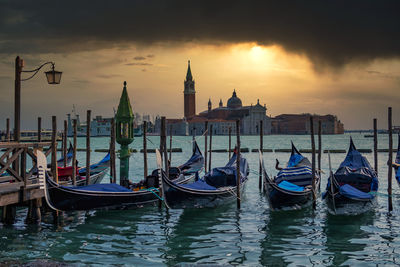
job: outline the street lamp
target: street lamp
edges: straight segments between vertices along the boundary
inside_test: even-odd
[[[49,71],[45,72],[47,78],[48,84],[59,84],[61,80],[61,76],[62,72],[57,71],[54,69],[55,63],[53,62],[47,62],[41,65],[37,68],[32,70],[21,70],[24,66],[24,61],[17,55],[15,66],[15,101],[14,110],[15,114],[14,123],[14,141],[19,142],[20,140],[20,121],[21,99],[21,81],[26,81],[32,78],[38,73],[40,69],[46,65],[51,64],[53,68]],[[33,73],[31,76],[25,79],[21,79],[21,73]]]

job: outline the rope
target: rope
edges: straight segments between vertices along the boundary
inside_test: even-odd
[[[152,193],[159,199],[162,201],[165,200],[159,196],[156,192],[159,192],[159,189],[152,187],[150,188],[138,190],[141,191],[148,191]]]

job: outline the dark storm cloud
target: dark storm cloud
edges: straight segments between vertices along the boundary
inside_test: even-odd
[[[11,0],[0,3],[0,53],[69,52],[119,46],[131,43],[142,45],[157,43],[171,43],[194,42],[218,44],[244,42],[256,42],[263,45],[280,45],[288,51],[307,55],[314,63],[316,67],[328,65],[336,67],[354,61],[362,62],[378,58],[391,58],[400,56],[400,1],[370,1],[366,0],[346,1],[342,0],[332,1],[240,1],[230,0],[184,1],[176,0],[172,1],[158,0],[134,1],[18,1]]]

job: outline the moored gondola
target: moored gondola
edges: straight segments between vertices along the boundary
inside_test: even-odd
[[[378,189],[378,178],[376,173],[370,165],[368,161],[356,148],[351,137],[350,140],[350,146],[346,157],[334,174],[331,171],[326,191],[322,197],[326,199],[328,206],[328,212],[335,214],[339,213],[348,214],[359,214],[368,211],[373,207],[376,200],[376,193]]]
[[[84,186],[63,186],[52,181],[49,177],[45,177],[44,172],[42,171],[40,183],[45,192],[45,197],[49,206],[57,210],[67,211],[80,210],[103,209],[110,209],[115,208],[120,209],[141,207],[147,204],[152,204],[161,199],[158,188],[159,182],[159,175],[167,175],[158,169],[145,179],[139,183],[131,184],[131,188],[126,188],[116,184],[95,184]],[[194,174],[189,174],[180,173],[173,181],[177,183],[185,183],[193,179]],[[195,150],[191,158],[193,163],[193,168],[189,165],[185,165],[191,169],[195,169],[201,170],[203,166],[198,166],[198,160],[192,160],[193,156],[202,152]],[[45,158],[40,161],[45,161]]]
[[[214,207],[226,203],[237,198],[237,184],[236,161],[237,153],[235,152],[227,164],[223,167],[214,168],[203,177],[201,179],[197,177],[195,181],[187,184],[179,184],[166,178],[165,176],[162,176],[163,195],[166,205],[171,208],[189,208]],[[244,157],[240,156],[240,190],[242,191],[248,179],[249,169],[247,160]]]
[[[312,167],[310,161],[300,153],[292,142],[292,148],[291,155],[288,162],[287,167],[283,168],[278,172],[277,176],[272,179],[268,176],[264,166],[264,161],[260,152],[260,160],[263,171],[264,183],[264,187],[269,204],[271,210],[299,209],[311,205],[315,196],[313,194],[317,195],[319,190],[320,178],[319,170],[315,175],[315,192],[313,192],[313,182]]]
[[[110,165],[110,153],[107,153],[102,160],[94,164],[90,165],[90,173],[89,184],[96,184],[100,183],[106,174],[109,169]],[[67,167],[58,167],[58,179],[60,183],[66,183],[70,185],[72,184],[72,173],[73,169],[71,165]],[[77,186],[86,185],[86,167],[78,168],[76,174],[76,182]]]

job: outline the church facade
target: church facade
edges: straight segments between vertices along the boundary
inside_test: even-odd
[[[184,119],[167,119],[167,132],[172,131],[172,135],[202,135],[205,130],[205,122],[208,121],[208,125],[212,127],[213,135],[228,135],[230,130],[232,134],[236,134],[236,120],[240,120],[240,131],[242,135],[258,135],[260,132],[260,121],[263,121],[263,134],[271,134],[271,118],[265,114],[267,110],[266,105],[262,106],[257,100],[257,105],[243,106],[241,100],[237,95],[236,90],[233,91],[232,97],[227,100],[227,106],[223,105],[222,99],[220,99],[218,107],[212,108],[211,98],[208,103],[208,109],[196,115],[195,86],[195,82],[193,78],[189,60],[186,77],[184,84]],[[160,131],[160,121],[158,118],[155,123],[156,132]]]

